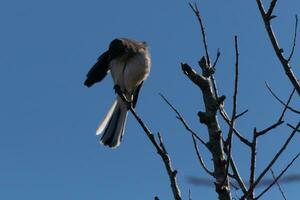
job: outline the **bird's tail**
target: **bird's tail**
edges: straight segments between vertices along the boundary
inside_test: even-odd
[[[100,124],[96,132],[96,136],[97,135],[103,134],[101,138],[100,143],[101,143],[112,148],[117,148],[115,147],[119,146],[123,136],[126,122],[128,110],[124,103],[123,103],[121,99],[119,99],[114,102],[103,121]]]

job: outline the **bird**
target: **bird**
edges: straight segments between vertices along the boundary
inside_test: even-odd
[[[134,108],[136,106],[140,90],[144,82],[150,73],[151,63],[150,53],[149,52],[147,43],[145,42],[135,40],[126,38],[116,38],[111,41],[107,50],[101,54],[97,61],[88,72],[84,84],[85,86],[90,87],[96,83],[101,82],[110,71],[114,84],[114,89],[118,88],[122,93],[128,102],[125,102],[118,94],[111,107],[102,121],[99,125],[96,131],[96,135],[103,135],[100,139],[100,143],[111,148],[115,148],[119,146],[123,137],[129,108],[127,103],[130,102],[130,106]]]

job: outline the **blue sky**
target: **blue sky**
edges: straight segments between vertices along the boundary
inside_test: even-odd
[[[154,133],[161,132],[175,168],[179,171],[178,178],[183,197],[187,199],[189,188],[194,198],[216,199],[214,188],[194,186],[185,181],[187,176],[208,177],[199,166],[193,150],[191,138],[176,119],[174,114],[157,94],[161,92],[176,106],[193,128],[202,138],[207,139],[207,132],[205,127],[199,123],[196,113],[204,108],[200,91],[180,71],[180,62],[187,62],[199,70],[196,63],[204,54],[198,24],[186,1],[157,0],[149,1],[92,0],[84,1],[2,0],[0,4],[0,22],[1,26],[0,49],[0,89],[1,93],[0,116],[0,198],[9,200],[24,199],[70,199],[74,200],[89,199],[152,199],[156,194],[162,199],[172,199],[168,179],[163,164],[142,130],[131,115],[128,120],[125,135],[120,147],[114,150],[109,149],[99,144],[95,131],[99,122],[105,114],[113,101],[115,95],[112,88],[112,80],[110,76],[89,90],[82,85],[87,72],[114,37],[127,37],[147,41],[152,55],[152,71],[142,90],[138,104],[137,111]],[[217,48],[220,48],[221,56],[217,68],[216,77],[220,93],[227,95],[226,106],[227,110],[231,110],[234,59],[234,35],[238,35],[240,50],[240,87],[238,105],[238,112],[249,108],[249,113],[238,121],[237,126],[246,137],[250,138],[254,127],[261,129],[274,122],[283,108],[270,96],[263,83],[268,82],[281,98],[286,99],[292,88],[275,56],[265,31],[255,1],[222,0],[203,0],[198,2],[206,27],[211,57],[215,57]],[[300,14],[300,2],[296,0],[279,1],[275,12],[279,17],[275,19],[273,25],[281,45],[288,55],[291,48],[295,14]],[[284,125],[259,141],[257,170],[261,171],[263,167],[272,157],[290,130]],[[237,142],[234,142],[233,153],[244,178],[248,177],[249,165],[249,151]],[[274,169],[277,173],[299,150],[299,136],[296,137]],[[282,186],[289,199],[294,199],[300,183]],[[292,62],[296,74],[300,77],[299,60],[297,47]],[[275,187],[262,199],[273,199],[280,194]],[[289,113],[286,122],[297,123],[299,117]],[[296,161],[289,173],[299,173],[300,161]],[[202,152],[209,167],[211,166],[209,153],[201,147]],[[292,103],[296,107],[300,106],[297,96]],[[228,129],[221,120],[223,132],[227,133]]]

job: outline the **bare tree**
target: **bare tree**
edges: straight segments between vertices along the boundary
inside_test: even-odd
[[[260,199],[272,186],[276,184],[284,199],[286,199],[280,185],[280,179],[300,155],[298,152],[294,157],[276,176],[272,170],[272,168],[276,163],[300,129],[300,121],[294,125],[287,123],[287,127],[286,131],[291,133],[260,173],[257,172],[256,167],[257,142],[260,138],[269,134],[275,129],[285,123],[285,116],[286,112],[291,112],[298,116],[300,112],[289,105],[296,91],[300,95],[300,87],[299,82],[289,63],[293,56],[296,43],[298,19],[296,15],[295,29],[291,53],[285,58],[276,38],[271,26],[271,20],[276,17],[273,13],[277,0],[271,0],[269,8],[265,10],[261,1],[257,0],[256,1],[263,20],[267,34],[278,58],[289,80],[292,84],[293,88],[286,102],[282,100],[276,95],[267,83],[267,88],[272,94],[283,106],[282,111],[275,122],[271,122],[269,126],[261,130],[254,127],[251,140],[244,137],[236,127],[237,120],[247,112],[247,110],[240,113],[237,112],[239,81],[239,57],[240,53],[239,48],[238,37],[234,36],[233,48],[235,49],[234,61],[234,82],[232,102],[232,109],[230,117],[224,105],[225,96],[218,93],[217,81],[214,76],[220,55],[219,49],[214,62],[210,57],[204,24],[197,4],[189,4],[199,23],[203,43],[204,55],[198,63],[203,72],[199,73],[186,63],[181,63],[181,68],[183,73],[194,85],[198,87],[203,99],[204,105],[203,111],[198,112],[198,116],[201,123],[206,127],[209,138],[207,142],[202,139],[195,131],[191,129],[188,123],[183,116],[167,98],[161,94],[163,99],[175,113],[177,118],[192,137],[193,146],[201,167],[214,181],[215,190],[220,200],[232,200],[232,188],[236,188],[241,189],[242,194],[238,199],[245,200],[243,199],[255,200]],[[141,126],[162,160],[169,177],[171,189],[175,200],[182,199],[179,187],[176,178],[177,171],[173,169],[170,158],[163,142],[161,135],[158,132],[158,141],[128,101],[118,89],[117,92],[128,105],[129,109]],[[232,142],[235,138],[248,148],[250,153],[249,174],[248,178],[242,177],[239,172],[239,169],[234,160],[234,155],[232,151]],[[199,150],[199,143],[209,150],[211,156],[213,165],[213,169],[208,168]],[[255,193],[256,188],[262,184],[268,172],[272,172],[273,179],[264,185],[264,189],[257,196]],[[219,120],[224,120],[228,126],[229,132],[226,134],[222,131]],[[193,199],[190,191],[188,199]],[[249,184],[245,184],[246,180]],[[156,196],[155,199],[160,199]]]

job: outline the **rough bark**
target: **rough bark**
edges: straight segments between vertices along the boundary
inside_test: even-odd
[[[210,75],[207,75],[207,70],[206,61],[204,57],[203,57],[200,62],[202,66],[203,72],[206,76],[197,74],[188,64],[182,64],[182,69],[185,75],[194,83],[201,89],[202,94],[205,107],[205,112],[199,112],[198,115],[201,123],[205,124],[208,130],[209,138],[208,147],[211,153],[214,167],[215,189],[218,194],[218,198],[221,200],[231,200],[231,196],[229,180],[228,176],[226,176],[226,162],[224,150],[223,146],[222,133],[219,124],[217,116],[217,112],[220,104],[224,101],[225,97],[216,98],[213,90],[212,83],[210,79]]]

